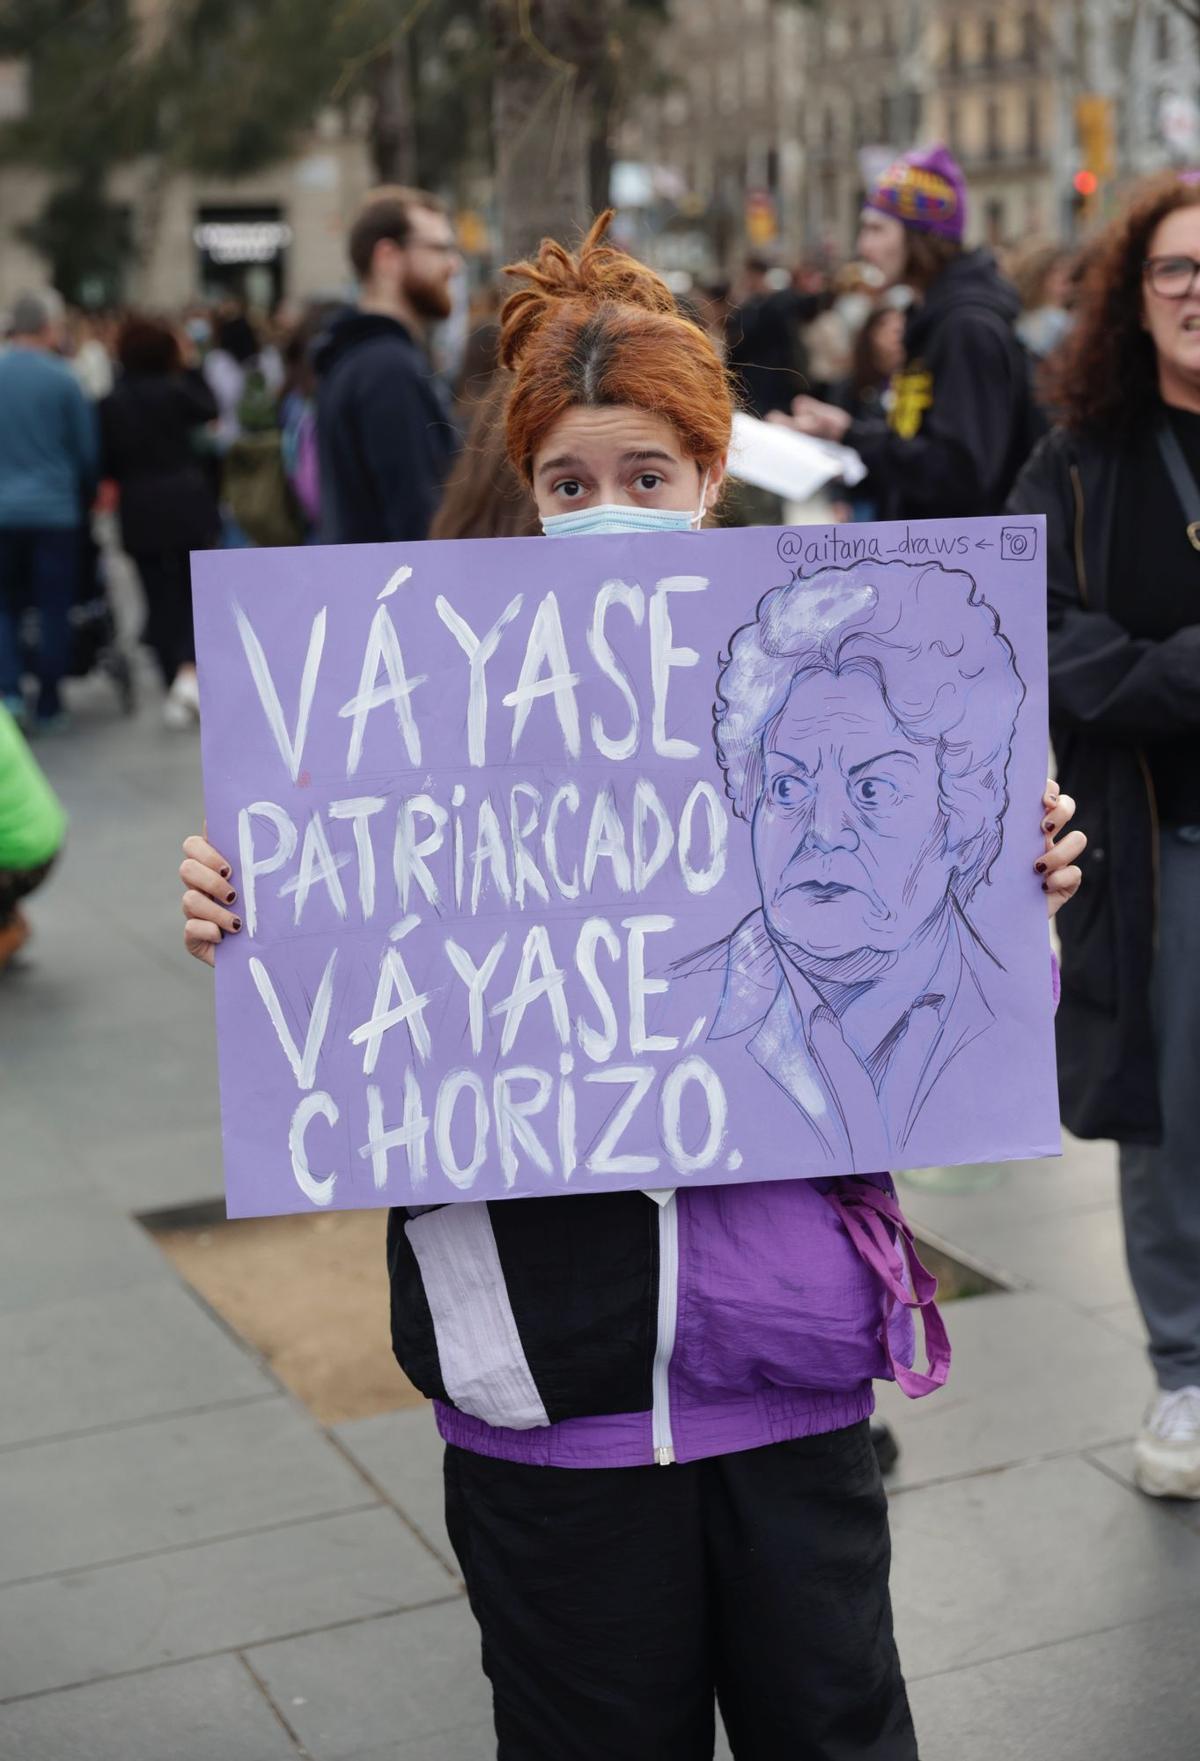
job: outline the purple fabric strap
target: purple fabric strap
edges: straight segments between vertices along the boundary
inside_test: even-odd
[[[947,1330],[935,1302],[937,1281],[919,1259],[910,1227],[895,1198],[867,1181],[845,1180],[824,1194],[841,1218],[860,1257],[878,1275],[886,1294],[883,1341],[889,1365],[898,1387],[910,1398],[922,1397],[945,1384],[951,1356]],[[897,1305],[922,1312],[928,1371],[922,1372],[898,1362],[893,1353],[890,1321]]]

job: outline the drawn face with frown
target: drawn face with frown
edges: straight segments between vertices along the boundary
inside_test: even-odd
[[[945,900],[954,866],[939,804],[939,771],[935,745],[913,743],[890,713],[876,679],[868,672],[849,670],[835,677],[824,671],[796,678],[783,709],[764,732],[763,786],[752,824],[753,849],[767,924],[780,939],[818,958],[834,959],[863,948],[892,952],[904,946]]]

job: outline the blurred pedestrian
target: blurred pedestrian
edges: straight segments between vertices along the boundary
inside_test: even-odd
[[[891,401],[890,385],[904,363],[904,314],[894,306],[883,305],[869,315],[855,338],[850,376],[833,389],[832,402],[849,414],[852,422],[886,419]],[[853,488],[835,485],[829,489],[837,518],[867,521],[877,518],[878,488],[870,473]]]
[[[28,747],[17,723],[5,707],[0,703],[0,974],[27,940],[31,931],[19,904],[45,881],[62,843],[67,823],[63,809]]]
[[[811,321],[829,303],[818,280],[808,277],[804,287],[775,285],[775,269],[769,259],[754,253],[745,259],[741,279],[727,322],[725,354],[746,408],[761,419],[774,411],[786,411],[807,383],[807,360],[800,328]]]
[[[118,484],[121,542],[135,563],[142,582],[146,608],[144,639],[154,653],[167,693],[162,714],[169,727],[192,726],[199,715],[188,551],[213,547],[219,540],[220,515],[210,474],[196,447],[196,435],[219,418],[216,400],[199,369],[186,370],[179,338],[163,321],[133,315],[121,327],[117,347],[120,374],[112,392],[100,405],[103,475]]]
[[[1200,179],[1169,174],[1144,188],[1111,227],[1088,267],[1075,330],[1066,342],[1051,389],[1065,426],[1045,439],[1019,480],[1009,506],[1014,515],[1044,513],[1048,523],[1050,682],[1053,741],[1064,786],[1088,802],[1087,906],[1063,921],[1063,998],[1058,1020],[1059,1080],[1065,1122],[1076,1135],[1118,1140],[1126,1252],[1159,1389],[1134,1447],[1137,1482],[1145,1493],[1200,1499],[1200,813]]]
[[[223,451],[242,434],[241,407],[248,391],[252,389],[260,351],[259,339],[246,313],[240,306],[232,305],[223,310],[215,326],[212,345],[204,354],[202,371],[218,406],[216,437]]]
[[[322,535],[326,542],[347,543],[425,538],[457,447],[448,392],[431,370],[425,350],[427,326],[451,312],[451,285],[462,264],[450,220],[440,199],[420,190],[386,186],[371,192],[351,224],[348,252],[361,289],[358,307],[342,311],[331,323],[316,350],[318,443],[322,492]]]
[[[0,697],[17,719],[24,720],[22,621],[28,607],[37,610],[38,642],[33,667],[39,683],[33,723],[36,731],[48,731],[64,721],[59,685],[70,664],[70,613],[80,591],[84,556],[84,529],[97,481],[97,436],[95,414],[68,365],[56,354],[61,339],[62,305],[55,293],[25,295],[16,302],[10,325],[10,346],[0,357]]]
[[[112,354],[109,347],[110,321],[105,314],[79,312],[74,315],[70,364],[85,394],[94,402],[98,402],[112,389],[114,373]]]
[[[294,503],[303,523],[302,542],[313,542],[320,530],[320,473],[316,423],[316,376],[312,350],[331,313],[328,307],[317,306],[299,316],[283,339],[280,351],[284,375],[278,403],[282,464]]]
[[[1012,281],[1021,303],[1021,312],[1015,325],[1018,337],[1034,360],[1040,363],[1052,355],[1066,337],[1072,325],[1073,271],[1075,252],[1069,248],[1045,241],[1037,241],[1014,254],[1011,264]]]
[[[914,292],[905,331],[905,366],[895,377],[889,413],[852,422],[847,412],[803,396],[792,405],[793,424],[803,432],[848,444],[860,454],[879,486],[879,516],[883,519],[997,514],[1043,427],[1033,395],[1028,361],[1013,329],[1020,303],[986,249],[963,249],[968,194],[962,171],[943,146],[909,152],[892,165],[868,199],[861,219],[857,255],[880,272],[886,287],[906,286]]]

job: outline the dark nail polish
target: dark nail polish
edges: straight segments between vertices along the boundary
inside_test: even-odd
[[[237,896],[235,891],[231,889],[228,894],[225,901],[227,905],[232,905],[235,901]]]
[[[227,880],[230,878],[232,870],[227,864],[221,868],[220,872],[223,878]]]
[[[1048,881],[1042,881],[1042,890],[1049,892],[1049,885]]]
[[[241,919],[235,917],[232,921],[232,929],[235,933],[242,928]]]
[[[1051,832],[1055,829],[1053,819],[1046,819],[1042,824],[1042,828],[1044,832]]]
[[[1046,862],[1038,860],[1035,864],[1035,870],[1039,873],[1046,873]]]

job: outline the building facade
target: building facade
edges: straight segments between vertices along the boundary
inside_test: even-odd
[[[704,274],[733,265],[749,249],[793,258],[803,243],[805,15],[802,8],[772,0],[675,0],[671,21],[655,43],[656,76],[627,114],[618,142],[619,159],[633,203],[622,203],[632,239],[649,259],[664,268]],[[619,173],[614,193],[620,201],[623,191]]]
[[[971,187],[969,241],[1008,245],[1034,237],[1077,237],[1104,218],[1126,180],[1166,164],[1200,163],[1200,64],[1197,29],[1167,0],[823,0],[808,9],[772,0],[678,0],[656,50],[663,81],[638,101],[622,133],[621,154],[643,173],[638,246],[664,267],[730,269],[747,249],[766,243],[784,258],[843,257],[852,247],[863,192],[893,156],[916,142],[942,140],[960,157]],[[1073,180],[1088,170],[1098,179],[1095,198],[1082,201]]]
[[[370,163],[364,140],[337,115],[321,122],[290,161],[237,181],[180,176],[162,180],[153,165],[120,167],[111,180],[108,197],[127,217],[134,248],[119,296],[125,302],[171,311],[195,300],[235,295],[256,306],[271,307],[284,295],[301,299],[339,294],[350,285],[344,242],[347,220],[371,182]],[[0,167],[0,309],[9,305],[22,291],[45,284],[47,265],[21,236],[40,211],[50,186],[44,175],[26,166]]]

